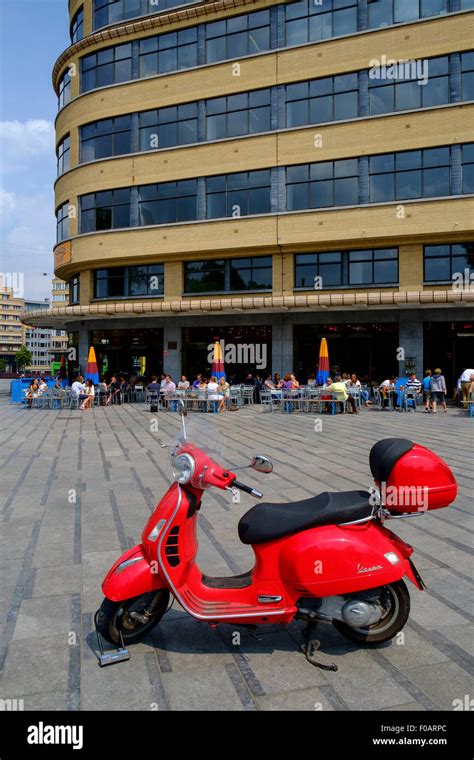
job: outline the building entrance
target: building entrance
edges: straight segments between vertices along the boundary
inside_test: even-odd
[[[397,323],[366,323],[362,324],[338,324],[294,325],[294,348],[295,372],[300,382],[305,382],[310,373],[316,373],[321,338],[325,337],[328,343],[330,371],[333,375],[336,370],[342,373],[357,373],[361,379],[379,382],[393,374],[397,374],[398,370],[397,352],[399,328]]]

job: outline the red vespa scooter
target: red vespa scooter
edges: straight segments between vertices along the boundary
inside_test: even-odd
[[[168,608],[170,593],[191,616],[215,626],[219,622],[250,626],[272,623],[288,624],[294,619],[306,620],[305,643],[302,648],[311,664],[337,671],[336,665],[322,665],[313,656],[319,645],[313,635],[318,622],[332,623],[345,637],[363,644],[376,644],[392,639],[404,626],[409,616],[410,597],[404,580],[405,576],[421,591],[425,586],[410,557],[413,549],[383,525],[387,518],[417,516],[429,510],[448,506],[456,498],[457,486],[451,470],[435,453],[406,439],[391,438],[376,442],[370,453],[370,466],[376,485],[369,491],[328,492],[294,503],[260,503],[241,517],[238,529],[241,542],[251,545],[255,555],[255,567],[240,576],[212,577],[203,574],[197,565],[197,523],[205,489],[214,487],[225,490],[239,489],[259,499],[262,493],[236,480],[235,473],[218,464],[187,436],[183,410],[183,431],[171,452],[174,481],[149,519],[142,533],[142,543],[126,551],[109,570],[102,586],[105,598],[95,616],[96,632],[119,648],[115,653],[104,652],[99,638],[101,666],[129,658],[126,646],[138,641],[159,623]],[[272,472],[272,462],[264,456],[255,456],[250,467],[261,472]]]

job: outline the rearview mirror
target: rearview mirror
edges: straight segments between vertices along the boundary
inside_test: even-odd
[[[263,455],[257,454],[253,458],[249,466],[253,469],[259,472],[266,473],[271,473],[273,470],[273,464],[271,460],[267,457]]]

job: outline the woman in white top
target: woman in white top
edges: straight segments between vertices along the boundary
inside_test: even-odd
[[[94,384],[92,380],[88,379],[85,384],[84,388],[84,392],[86,397],[80,407],[82,410],[90,408],[93,406],[95,393]]]
[[[208,400],[218,400],[219,396],[217,392],[219,387],[217,382],[217,378],[214,376],[212,376],[209,381],[207,385]]]

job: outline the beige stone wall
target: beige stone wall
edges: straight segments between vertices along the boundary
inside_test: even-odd
[[[399,290],[418,290],[423,288],[423,244],[462,241],[472,238],[472,220],[474,216],[474,198],[457,198],[449,200],[420,201],[407,203],[298,213],[210,222],[204,222],[99,233],[77,237],[73,242],[73,253],[71,262],[58,269],[57,273],[66,279],[76,272],[87,272],[87,282],[81,277],[81,303],[89,303],[92,293],[89,268],[160,261],[165,262],[165,297],[174,298],[182,294],[182,261],[200,258],[219,258],[225,256],[247,256],[251,254],[273,254],[273,293],[291,293],[294,286],[294,271],[293,256],[295,252],[335,250],[370,247],[399,246]],[[265,247],[255,245],[256,240],[268,243]],[[406,216],[400,219],[400,208]]]
[[[73,100],[57,115],[57,142],[70,133],[71,145],[71,170],[56,181],[56,207],[67,201],[77,208],[79,195],[99,190],[222,173],[467,142],[472,140],[473,104],[457,104],[405,114],[396,114],[254,136],[108,159],[79,166],[79,126],[93,120],[180,103],[367,68],[371,60],[384,54],[397,60],[428,57],[471,49],[474,36],[474,14],[461,14],[380,30],[242,59],[239,77],[233,75],[232,61],[126,83],[79,95],[79,75],[72,78]],[[72,274],[81,273],[80,300],[83,305],[93,302],[93,270],[101,267],[163,261],[165,268],[165,301],[182,297],[184,260],[265,254],[273,255],[273,295],[292,294],[294,286],[294,252],[392,246],[399,247],[399,290],[403,292],[423,290],[423,245],[432,242],[462,242],[473,238],[474,200],[468,197],[342,209],[333,209],[259,217],[200,222],[77,235],[77,219],[71,219],[72,259],[57,266],[56,275],[67,280]],[[176,14],[162,17],[162,32],[233,14],[270,6],[271,0],[197,17],[190,11],[188,20],[176,21]],[[114,40],[97,35],[79,53],[75,45],[61,58],[63,64],[74,62],[78,71],[79,56],[114,44]],[[132,33],[130,24],[121,27],[117,43],[158,33],[148,22]],[[86,35],[92,32],[91,1],[84,0]],[[71,18],[83,0],[70,0],[69,7]],[[315,135],[322,137],[322,144],[315,148]]]
[[[472,124],[474,120],[474,104],[466,104],[404,114],[398,114],[349,122],[220,141],[213,143],[202,143],[187,147],[156,151],[107,159],[78,166],[60,177],[56,183],[55,208],[67,201],[76,202],[77,196],[90,192],[142,184],[186,178],[231,172],[237,169],[243,171],[342,158],[444,145],[472,140]],[[71,158],[77,155],[78,145],[71,137]]]

